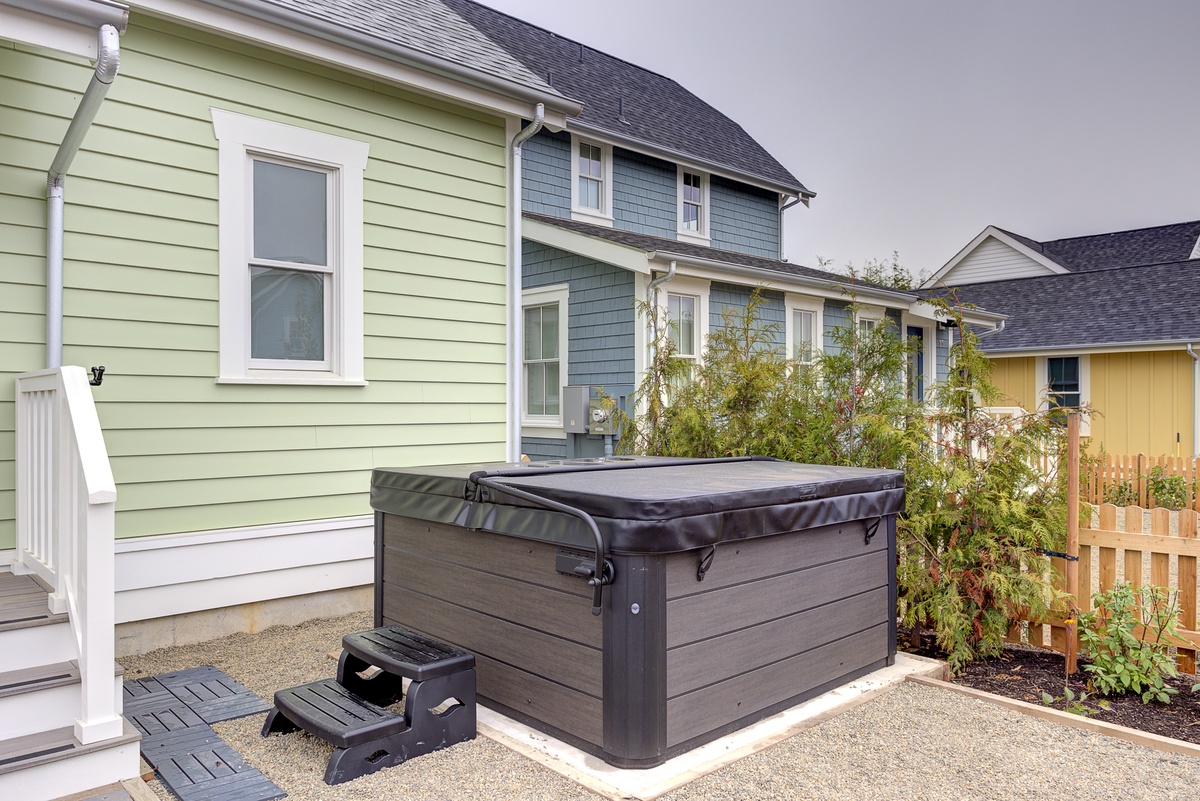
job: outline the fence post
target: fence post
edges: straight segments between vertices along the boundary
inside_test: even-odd
[[[1068,489],[1067,554],[1064,572],[1071,605],[1066,621],[1066,672],[1071,675],[1077,671],[1077,627],[1079,583],[1079,536],[1080,490],[1079,478],[1080,458],[1079,452],[1080,438],[1080,421],[1078,412],[1070,412],[1068,416]]]

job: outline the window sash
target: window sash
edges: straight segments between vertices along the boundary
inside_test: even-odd
[[[696,316],[698,299],[693,296],[668,293],[667,317],[669,325],[669,336],[676,347],[675,356],[695,359],[697,355],[696,336],[698,330]]]
[[[560,330],[560,315],[559,302],[541,305],[524,307],[524,360],[525,412],[527,416],[542,417],[558,417],[561,413]]]
[[[685,230],[700,232],[703,205],[703,181],[699,175],[684,172],[682,183],[682,225]]]
[[[793,310],[793,357],[798,363],[809,364],[815,361],[816,351],[814,336],[814,328],[816,315],[813,311],[805,310]]]
[[[1047,359],[1048,397],[1052,408],[1076,408],[1080,406],[1082,397],[1080,375],[1080,362],[1079,357],[1051,357]]]
[[[603,150],[598,146],[579,142],[578,173],[578,206],[599,210],[603,208]]]

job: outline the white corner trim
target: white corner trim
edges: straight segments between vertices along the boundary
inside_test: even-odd
[[[219,292],[219,381],[253,379],[263,383],[351,383],[364,381],[363,313],[364,225],[363,175],[369,155],[368,143],[211,107],[214,133],[218,143]],[[251,156],[255,154],[300,162],[329,170],[332,179],[334,230],[330,232],[333,256],[328,371],[264,369],[251,363],[249,345],[249,281],[251,178]]]
[[[373,579],[374,531],[372,515],[118,540],[115,547],[116,623],[122,623],[372,583]]]

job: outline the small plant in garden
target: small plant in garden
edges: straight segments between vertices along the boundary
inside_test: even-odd
[[[1190,505],[1191,492],[1185,477],[1180,475],[1167,475],[1162,465],[1155,465],[1146,476],[1148,487],[1153,497],[1155,505],[1173,510],[1179,510]]]
[[[1123,480],[1109,486],[1106,490],[1104,496],[1104,502],[1110,504],[1121,507],[1132,506],[1137,504],[1137,494],[1134,488],[1133,483],[1129,480]]]
[[[1084,656],[1092,662],[1083,668],[1090,673],[1090,685],[1103,695],[1118,695],[1130,692],[1139,693],[1144,704],[1154,701],[1166,704],[1177,691],[1166,683],[1166,679],[1177,675],[1174,656],[1170,653],[1170,642],[1176,635],[1178,608],[1177,595],[1160,587],[1134,587],[1130,582],[1121,582],[1108,591],[1093,596],[1094,611],[1082,616],[1080,630]]]
[[[1096,707],[1088,706],[1087,702],[1091,696],[1086,691],[1080,693],[1077,698],[1074,691],[1070,687],[1064,686],[1064,695],[1055,697],[1043,690],[1042,695],[1042,701],[1044,706],[1054,706],[1059,703],[1063,704],[1063,710],[1071,714],[1087,717],[1097,714],[1102,710],[1107,710],[1111,707],[1108,702],[1103,700],[1096,702]]]

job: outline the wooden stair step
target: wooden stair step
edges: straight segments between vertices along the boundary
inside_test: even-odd
[[[400,626],[386,626],[362,632],[345,635],[342,642],[343,649],[371,665],[377,666],[388,672],[417,681],[443,676],[474,667],[475,659],[473,654]]]
[[[75,739],[73,727],[66,727],[0,741],[0,776],[34,766],[62,760],[80,755],[108,749],[118,745],[137,743],[141,736],[126,721],[123,733],[120,737],[86,745],[81,744]]]
[[[60,686],[76,683],[80,680],[79,670],[75,664],[70,662],[60,662],[51,664],[4,672],[0,672],[0,698]]]
[[[409,727],[405,717],[375,705],[353,694],[334,679],[326,679],[275,692],[275,707],[299,727],[326,741],[343,748],[379,739],[405,730]]]

